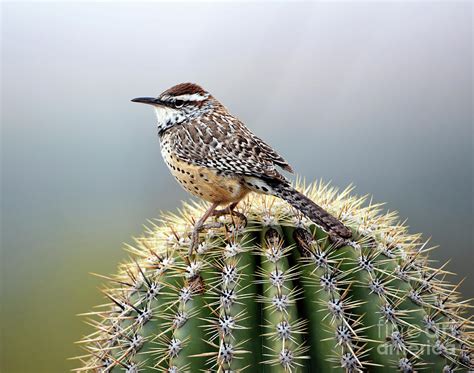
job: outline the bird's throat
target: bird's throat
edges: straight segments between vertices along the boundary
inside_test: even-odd
[[[175,109],[163,106],[155,106],[154,108],[157,119],[158,132],[160,135],[169,128],[184,121],[185,117],[180,111]]]

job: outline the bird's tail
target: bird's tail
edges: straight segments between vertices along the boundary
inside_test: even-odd
[[[289,183],[283,182],[276,182],[271,183],[272,191],[274,195],[285,200],[295,208],[301,212],[312,221],[323,228],[328,233],[332,235],[336,235],[341,238],[347,239],[352,236],[352,231],[340,221],[310,199],[292,187]]]

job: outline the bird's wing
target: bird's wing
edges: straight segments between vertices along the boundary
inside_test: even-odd
[[[241,125],[242,131],[246,136],[251,137],[255,140],[256,144],[261,148],[266,157],[273,161],[273,163],[277,165],[283,169],[291,173],[295,172],[294,171],[287,161],[272,148],[262,140],[258,137],[253,134],[247,127],[239,122]]]
[[[193,123],[181,125],[173,140],[178,157],[193,164],[215,169],[223,173],[262,177],[280,180],[285,180],[284,176],[277,170],[277,166],[292,172],[290,165],[274,150],[262,140],[257,137],[239,121],[231,117],[227,120],[197,121]]]

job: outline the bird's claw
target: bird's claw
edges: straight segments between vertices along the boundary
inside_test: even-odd
[[[214,222],[203,224],[198,222],[195,226],[192,232],[190,246],[188,252],[188,256],[190,256],[198,249],[199,245],[199,234],[202,230],[209,229],[216,229],[221,228],[226,225],[222,222]],[[244,214],[233,210],[233,207],[229,207],[224,209],[219,210],[215,210],[212,214],[212,216],[217,217],[228,215],[232,217],[236,217],[243,222],[243,226],[239,224],[239,226],[244,228],[247,226],[248,220]],[[234,226],[237,226],[233,218],[232,220]]]
[[[244,228],[248,225],[248,220],[246,216],[242,213],[234,210],[230,210],[227,208],[223,209],[214,211],[213,216],[218,217],[228,215],[232,216],[231,217],[231,218],[235,216],[236,217],[244,224],[240,225]],[[234,221],[233,220],[234,225],[236,225]]]
[[[220,222],[211,222],[213,223],[209,223],[203,224],[201,228],[200,227],[200,231],[207,229],[218,229],[223,227],[224,225],[224,223]]]
[[[196,252],[199,245],[199,234],[202,230],[209,229],[216,229],[221,228],[225,225],[224,224],[220,222],[213,222],[204,224],[197,225],[195,226],[192,232],[190,246],[188,252],[188,256],[192,255],[195,250]]]

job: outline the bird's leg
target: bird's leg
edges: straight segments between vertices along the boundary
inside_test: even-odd
[[[218,205],[218,203],[213,203],[211,206],[205,213],[195,224],[192,233],[191,239],[191,243],[189,248],[188,255],[191,256],[194,250],[197,249],[199,242],[199,232],[203,229],[205,221],[213,214]]]
[[[225,208],[223,209],[218,210],[214,210],[212,214],[213,216],[218,217],[229,214],[232,214],[233,210],[234,210],[238,203],[239,202],[233,202]]]
[[[219,210],[215,210],[212,214],[213,216],[218,217],[226,215],[230,215],[232,219],[234,225],[236,224],[233,220],[233,216],[237,216],[238,218],[244,222],[244,228],[247,224],[247,219],[245,215],[239,212],[234,210],[238,203],[239,202],[234,202],[230,204],[230,205],[223,209]]]

